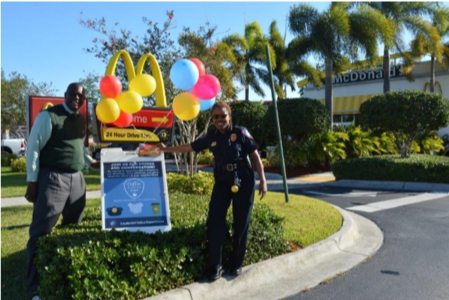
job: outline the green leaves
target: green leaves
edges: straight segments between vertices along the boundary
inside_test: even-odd
[[[193,197],[180,193],[170,193],[170,201],[172,228],[171,232],[148,234],[142,232],[112,231],[101,231],[101,212],[97,208],[85,210],[86,218],[81,224],[64,227],[57,226],[51,234],[39,240],[39,251],[36,262],[39,272],[41,297],[48,299],[141,299],[194,282],[207,276],[208,269],[206,227],[206,220],[210,195],[205,196],[197,195]],[[278,217],[265,204],[256,204],[253,211],[245,263],[250,264],[285,253],[287,249],[282,226],[282,218]],[[228,238],[224,248],[224,257],[230,257],[231,243]],[[230,233],[232,225],[232,214],[229,210],[226,221]],[[224,261],[225,266],[228,267],[228,262]]]
[[[449,183],[449,158],[443,156],[427,155],[421,155],[414,154],[402,159],[400,155],[388,155],[362,158],[343,160],[334,163],[333,168],[333,172],[337,180],[345,179],[366,180],[393,181],[421,182],[438,183]]]
[[[400,91],[398,92],[391,92],[373,97],[361,105],[360,112],[360,119],[361,125],[372,130],[376,130],[386,132],[390,132],[395,136],[397,150],[405,157],[408,153],[413,141],[416,141],[422,134],[445,127],[449,124],[449,101],[438,94],[413,91]]]

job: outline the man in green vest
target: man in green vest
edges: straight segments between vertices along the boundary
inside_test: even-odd
[[[84,177],[81,171],[87,162],[98,168],[99,163],[94,160],[85,152],[84,143],[86,131],[86,122],[84,116],[78,111],[85,101],[85,94],[84,87],[78,83],[71,83],[64,94],[65,99],[63,104],[53,106],[39,113],[32,128],[27,144],[27,153],[26,157],[28,186],[25,197],[29,202],[33,203],[33,214],[29,232],[29,239],[27,245],[28,260],[27,281],[30,292],[34,294],[32,300],[40,300],[37,294],[39,285],[37,271],[33,260],[36,255],[38,238],[50,233],[62,213],[62,225],[72,224],[81,222],[86,201],[86,190]]]

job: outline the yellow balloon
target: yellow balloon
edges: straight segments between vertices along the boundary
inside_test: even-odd
[[[177,117],[182,120],[187,121],[194,119],[199,113],[200,109],[200,104],[198,99],[193,93],[184,92],[179,94],[174,98],[173,103],[173,111],[176,116]]]
[[[116,100],[112,98],[105,98],[100,101],[96,107],[96,114],[99,120],[103,122],[104,123],[111,123],[115,121],[119,118],[120,114],[120,108]]]
[[[129,89],[130,91],[134,91],[138,93],[143,97],[151,96],[155,91],[157,86],[156,81],[154,77],[148,74],[141,74],[139,75],[138,75],[132,79],[129,85]]]
[[[138,93],[134,91],[126,91],[121,94],[117,97],[117,101],[119,106],[122,111],[133,114],[141,110],[143,106],[143,101],[142,96]]]

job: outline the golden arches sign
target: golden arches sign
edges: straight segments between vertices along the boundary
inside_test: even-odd
[[[148,60],[151,68],[152,75],[156,82],[156,107],[163,108],[167,107],[166,99],[165,90],[163,79],[161,71],[157,61],[152,54],[148,53],[142,56],[138,61],[136,69],[134,69],[134,65],[128,52],[124,50],[120,50],[112,56],[108,64],[105,74],[105,76],[110,75],[114,75],[119,58],[122,57],[124,61],[129,83],[137,75],[143,74],[143,69],[146,61]],[[102,100],[104,97],[102,95]]]
[[[437,80],[435,83],[435,88],[439,89],[438,90],[438,93],[441,94],[442,94],[442,89],[440,84]],[[429,89],[430,92],[430,83],[428,82],[427,81],[424,85],[423,91],[425,92]]]
[[[174,115],[171,109],[167,105],[164,82],[160,68],[154,56],[150,52],[144,55],[139,59],[136,68],[128,52],[124,50],[120,50],[113,55],[109,61],[104,76],[115,75],[117,64],[120,58],[124,61],[128,81],[131,87],[131,81],[137,77],[144,74],[144,66],[148,60],[151,70],[151,74],[146,74],[153,77],[156,87],[154,91],[156,108],[149,108],[143,107],[140,111],[133,113],[132,128],[123,128],[102,122],[95,116],[94,136],[97,142],[146,142],[144,143],[171,142],[173,135],[173,129]],[[100,102],[107,98],[103,94]]]

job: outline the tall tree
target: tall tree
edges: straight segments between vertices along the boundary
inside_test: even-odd
[[[1,127],[4,129],[9,129],[12,136],[22,137],[23,135],[17,127],[19,125],[26,125],[26,119],[27,115],[26,108],[26,103],[30,95],[43,96],[54,96],[56,90],[52,87],[52,83],[35,83],[24,75],[14,72],[13,72],[7,77],[2,68],[1,73]]]
[[[277,27],[277,21],[272,21],[272,23],[270,24],[268,40],[275,53],[275,68],[273,68],[273,76],[275,80],[274,84],[277,95],[280,99],[286,98],[287,94],[287,87],[289,86],[293,92],[296,90],[295,77],[288,59],[288,55],[287,48],[285,42],[285,37],[282,36]],[[270,82],[264,82],[268,85],[270,85]]]
[[[267,60],[265,47],[268,45],[272,63],[272,68],[275,68],[276,59],[275,52],[270,45],[268,40],[264,36],[261,28],[258,22],[254,22],[245,24],[244,35],[236,34],[232,34],[222,39],[222,43],[218,44],[218,53],[226,53],[229,61],[229,66],[233,73],[233,77],[239,80],[240,84],[245,88],[245,100],[249,102],[249,90],[251,87],[258,96],[266,96],[261,86],[261,82],[269,82],[269,73],[266,64]]]
[[[113,27],[109,28],[105,18],[81,20],[78,22],[85,28],[98,32],[101,37],[97,37],[93,39],[93,46],[84,49],[89,53],[93,54],[107,64],[112,56],[120,50],[125,49],[129,54],[135,66],[141,56],[147,53],[151,53],[155,57],[158,62],[164,81],[168,103],[173,99],[176,93],[170,79],[170,69],[174,62],[182,57],[182,53],[171,37],[172,23],[174,16],[174,11],[168,11],[166,21],[161,25],[143,17],[142,20],[147,27],[145,34],[142,36],[134,35],[131,31],[124,29],[117,30],[119,23],[115,22]],[[115,74],[122,82],[124,89],[129,85],[126,73],[126,69],[123,61],[119,60]],[[154,106],[154,98],[151,97],[145,100],[145,106]],[[148,64],[144,67],[144,71],[150,70]]]
[[[381,40],[384,45],[383,67],[384,79],[383,93],[390,91],[390,51],[394,49],[397,52],[401,53],[405,61],[406,68],[402,68],[404,72],[409,73],[414,59],[408,54],[404,52],[404,44],[402,39],[406,29],[415,35],[421,34],[433,39],[436,43],[437,37],[432,35],[431,28],[424,19],[425,16],[430,16],[437,11],[437,7],[436,2],[379,2],[374,1],[366,3],[360,1],[358,5],[367,5],[379,11],[388,21],[388,25],[394,36],[381,36]]]
[[[102,77],[94,72],[90,72],[83,78],[81,78],[77,81],[84,87],[88,106],[87,108],[88,120],[87,119],[88,127],[88,134],[91,135],[92,133],[92,114],[95,113],[93,109],[94,105],[98,103],[101,98],[101,94],[99,90],[99,83]]]
[[[289,25],[291,32],[297,36],[290,42],[289,47],[292,51],[297,51],[296,55],[300,56],[308,54],[313,54],[324,62],[326,72],[325,79],[325,103],[329,113],[331,129],[332,128],[333,110],[333,89],[332,91],[334,69],[338,67],[348,59],[341,53],[345,53],[350,59],[357,60],[360,50],[366,56],[371,63],[374,63],[377,56],[377,46],[376,41],[381,36],[387,37],[392,35],[388,31],[384,31],[386,20],[378,11],[362,5],[355,10],[349,10],[349,4],[342,2],[332,2],[327,10],[321,13],[316,9],[306,4],[295,5],[290,9],[289,16]]]

